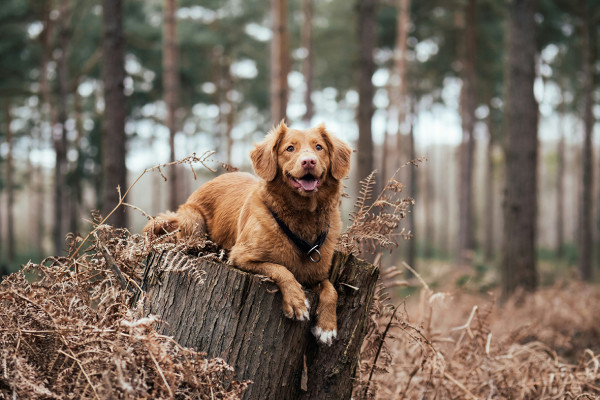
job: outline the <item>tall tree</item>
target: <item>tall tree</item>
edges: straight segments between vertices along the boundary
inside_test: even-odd
[[[397,170],[402,162],[403,143],[402,136],[404,133],[402,129],[406,122],[408,104],[407,65],[407,60],[408,36],[410,25],[410,0],[397,0],[396,9],[396,26],[392,72],[388,85],[389,111],[392,116],[395,113],[397,121],[396,138],[395,147],[390,145],[390,136],[386,129],[384,133],[384,139],[382,151],[381,174],[380,173],[382,186],[387,179],[389,165],[388,164],[388,156],[392,146],[394,156],[393,170]],[[411,168],[410,173],[414,172]]]
[[[6,168],[6,181],[7,201],[6,205],[7,233],[7,249],[8,261],[12,263],[15,257],[15,246],[14,223],[14,174],[13,151],[13,137],[11,127],[11,108],[10,101],[7,99],[4,104],[5,108],[6,140],[7,145]]]
[[[104,131],[102,146],[103,185],[102,190],[102,215],[107,216],[119,201],[117,187],[121,187],[122,192],[126,189],[127,175],[125,160],[126,151],[125,122],[126,109],[125,105],[124,82],[125,75],[124,64],[123,5],[123,0],[103,0],[103,72],[105,105],[103,125]],[[109,222],[117,227],[127,227],[127,215],[124,208],[114,213]]]
[[[64,242],[67,231],[67,220],[66,206],[67,194],[66,196],[67,184],[66,179],[68,171],[67,154],[67,134],[66,130],[67,112],[68,80],[68,55],[70,36],[71,36],[69,24],[70,18],[70,0],[61,0],[59,7],[60,14],[59,23],[59,41],[60,55],[58,59],[58,85],[59,89],[58,108],[58,123],[53,126],[53,134],[55,154],[55,170],[54,217],[53,237],[55,254],[61,254],[64,249]]]
[[[505,136],[505,194],[503,208],[504,220],[503,247],[501,264],[502,292],[505,299],[519,287],[531,291],[537,287],[537,279],[535,249],[536,237],[538,141],[537,137],[538,119],[538,107],[533,91],[535,76],[535,59],[536,51],[534,15],[537,7],[536,0],[512,0],[508,6],[507,59],[506,63]]]
[[[273,126],[277,125],[282,119],[286,119],[286,114],[288,99],[288,87],[287,78],[290,67],[289,44],[288,15],[287,0],[271,0],[271,12],[273,37],[271,43],[271,56],[270,98],[271,122]]]
[[[556,246],[555,244],[556,256],[560,259],[562,259],[564,255],[564,184],[565,162],[565,140],[564,133],[562,130],[562,122],[559,129],[560,137],[557,149],[557,162],[556,185]]]
[[[460,149],[459,209],[458,258],[459,264],[467,264],[470,260],[473,247],[472,238],[473,234],[472,219],[473,197],[472,190],[474,155],[474,134],[476,99],[476,73],[475,69],[476,55],[476,0],[467,0],[464,11],[464,18],[457,18],[462,23],[460,27],[464,32],[464,40],[459,41],[459,56],[461,67],[461,74],[462,86],[460,96],[460,112],[462,124],[462,141]]]
[[[592,185],[593,181],[592,174],[593,163],[592,148],[592,140],[593,126],[594,122],[592,112],[592,92],[594,88],[593,65],[593,61],[591,55],[591,31],[588,5],[586,0],[579,0],[579,10],[581,22],[581,61],[583,76],[583,109],[584,139],[582,151],[582,171],[580,221],[579,254],[579,266],[581,279],[586,280],[590,280],[592,276],[591,260],[592,232]]]
[[[494,125],[492,121],[492,112],[490,107],[490,112],[486,120],[486,124],[488,133],[488,142],[486,148],[486,159],[485,182],[485,235],[484,256],[486,260],[490,261],[493,257],[494,243],[494,224],[495,220],[494,215],[495,206],[494,195],[494,166],[493,153],[495,144],[494,131]]]
[[[176,116],[179,84],[178,73],[177,21],[176,16],[177,4],[177,0],[164,0],[163,11],[163,83],[164,99],[167,111],[166,124],[170,134],[169,138],[170,152],[170,162],[176,161],[175,148],[175,137],[177,133]],[[178,183],[178,170],[177,166],[172,166],[170,170],[169,183],[169,198],[168,205],[171,210],[176,210],[180,202],[180,189]]]
[[[372,119],[374,112],[373,100],[374,92],[374,87],[372,81],[372,76],[374,72],[374,63],[373,54],[376,36],[375,31],[375,16],[376,0],[359,0],[357,10],[358,14],[359,58],[358,66],[359,68],[359,78],[358,87],[359,101],[357,114],[358,129],[359,133],[358,144],[358,179],[361,180],[368,176],[374,169],[374,162],[372,132]]]
[[[304,100],[306,111],[303,118],[308,125],[312,119],[314,112],[312,100],[311,98],[313,85],[313,45],[312,41],[313,7],[313,0],[303,0],[303,20],[301,36],[302,46],[305,50],[305,57],[302,62],[302,69],[304,76],[306,87],[304,98]]]

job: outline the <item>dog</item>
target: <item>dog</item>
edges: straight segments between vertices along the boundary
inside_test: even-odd
[[[337,335],[337,320],[336,313],[337,293],[329,279],[334,249],[341,231],[341,221],[339,209],[342,186],[341,180],[349,174],[352,149],[348,145],[328,132],[324,125],[302,131],[288,128],[283,121],[274,127],[249,154],[257,177],[249,173],[235,172],[224,174],[206,183],[196,190],[176,212],[163,214],[148,222],[143,233],[157,235],[179,229],[178,238],[207,234],[210,240],[230,251],[230,261],[242,270],[266,276],[276,283],[283,297],[283,312],[286,317],[302,321],[308,320],[310,307],[301,285],[314,287],[318,294],[317,321],[311,330],[319,342],[330,346]]]

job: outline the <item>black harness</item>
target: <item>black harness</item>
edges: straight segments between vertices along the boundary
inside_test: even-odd
[[[325,231],[319,235],[314,244],[311,244],[294,233],[289,228],[284,222],[280,220],[276,213],[270,209],[269,209],[275,220],[286,235],[296,246],[301,252],[305,254],[309,257],[311,261],[316,263],[321,260],[321,255],[319,250],[325,241],[326,240],[329,228],[329,224]]]

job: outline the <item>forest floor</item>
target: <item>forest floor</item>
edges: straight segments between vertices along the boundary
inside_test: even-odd
[[[600,399],[600,287],[573,279],[572,270],[556,269],[552,264],[543,263],[540,267],[540,280],[551,284],[543,286],[535,293],[518,293],[505,303],[500,303],[495,272],[482,268],[458,268],[442,261],[422,264],[423,277],[412,278],[402,284],[403,288],[391,288],[388,310],[376,313],[379,336],[389,326],[383,347],[373,368],[376,351],[371,348],[382,342],[372,338],[378,335],[371,333],[366,342],[362,360],[361,383],[355,397],[384,399],[395,398],[420,399],[426,398],[517,399]],[[369,385],[364,383],[372,369],[374,378]],[[395,322],[390,322],[395,309]]]

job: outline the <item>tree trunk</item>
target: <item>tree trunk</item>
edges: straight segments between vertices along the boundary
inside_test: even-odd
[[[220,123],[222,130],[222,134],[226,147],[225,151],[226,153],[226,163],[230,165],[232,164],[232,151],[233,143],[232,132],[234,124],[235,108],[235,104],[229,95],[233,88],[233,77],[231,73],[231,57],[224,52],[219,56],[220,78],[219,85],[221,94],[220,99],[218,104],[220,109],[219,116]]]
[[[357,177],[359,182],[370,174],[374,168],[373,142],[372,139],[372,119],[374,112],[373,99],[374,93],[374,89],[372,81],[372,76],[374,72],[374,65],[373,54],[375,43],[375,12],[376,0],[360,0],[357,8],[358,16],[359,52],[359,79],[358,90],[359,94],[358,115],[358,127],[359,133],[357,153],[358,153],[358,164]]]
[[[106,217],[119,202],[117,187],[121,188],[122,194],[127,188],[127,173],[125,161],[126,150],[125,145],[125,122],[126,108],[124,90],[124,45],[122,0],[103,0],[103,70],[105,106],[104,115],[104,132],[102,146],[103,181],[102,194],[102,215]],[[127,227],[127,216],[125,208],[116,210],[108,222],[117,227]]]
[[[306,55],[302,62],[302,69],[304,76],[306,87],[306,91],[304,96],[304,100],[306,111],[303,119],[309,126],[314,114],[314,110],[311,97],[313,82],[313,49],[312,38],[313,0],[303,0],[303,22],[301,36],[302,46],[306,51]]]
[[[482,217],[485,222],[485,243],[484,254],[485,260],[490,261],[493,259],[494,249],[494,228],[495,223],[494,216],[495,210],[494,187],[494,171],[493,152],[495,144],[491,107],[490,112],[486,121],[488,133],[488,140],[486,152],[485,190],[485,215]]]
[[[176,161],[175,148],[175,137],[177,132],[176,121],[176,114],[179,84],[178,75],[178,57],[176,13],[177,7],[177,0],[164,0],[163,16],[164,20],[163,39],[163,83],[164,99],[167,111],[166,121],[166,125],[170,133],[169,139],[170,151],[170,162]],[[168,205],[169,209],[175,211],[181,202],[180,196],[181,191],[178,184],[178,169],[175,165],[170,167],[169,174],[169,196]]]
[[[6,141],[8,148],[6,159],[6,171],[7,209],[6,213],[7,223],[7,256],[9,263],[14,262],[15,256],[14,214],[14,187],[13,180],[14,176],[13,153],[13,138],[11,128],[11,123],[10,102],[7,98],[5,101],[5,109],[6,137]]]
[[[66,155],[67,149],[66,127],[67,113],[68,79],[68,66],[67,62],[70,33],[67,25],[70,19],[69,12],[69,0],[61,0],[60,5],[60,32],[59,36],[60,48],[60,56],[58,60],[58,78],[59,84],[58,119],[57,124],[53,126],[53,138],[55,153],[55,160],[54,227],[53,231],[54,251],[57,256],[64,253],[66,229],[66,214],[65,206],[67,197],[66,194],[66,177],[68,168]]]
[[[564,184],[565,162],[565,140],[564,133],[562,130],[562,122],[560,128],[559,132],[561,136],[558,144],[557,153],[557,164],[556,187],[556,242],[555,249],[557,258],[562,259],[564,256],[564,194]]]
[[[244,399],[315,399],[319,398],[350,399],[353,381],[378,274],[377,268],[353,257],[339,254],[334,257],[331,280],[338,292],[338,337],[331,347],[319,346],[310,332],[311,323],[288,320],[281,311],[281,296],[275,284],[266,281],[258,276],[241,271],[226,265],[179,253],[151,254],[145,271],[143,288],[146,292],[145,312],[156,315],[166,322],[160,328],[164,334],[171,335],[183,346],[196,348],[207,353],[211,357],[221,357],[234,367],[236,379],[249,379],[254,382],[245,393]],[[308,298],[313,305],[311,319],[315,319],[317,295],[309,291]]]
[[[462,123],[462,142],[460,150],[459,208],[458,261],[460,265],[469,264],[472,260],[473,243],[472,210],[472,188],[474,156],[474,133],[476,98],[476,76],[475,71],[476,43],[476,34],[475,30],[476,20],[476,0],[468,0],[465,11],[466,20],[460,18],[460,23],[464,31],[465,40],[459,44],[459,51],[462,67],[461,77],[463,82],[460,97],[460,111]]]
[[[273,126],[277,125],[280,121],[286,119],[286,114],[288,98],[288,90],[287,77],[290,69],[289,50],[289,38],[287,18],[288,19],[287,0],[271,0],[271,10],[273,37],[271,43],[271,58],[270,97],[271,121]]]
[[[69,187],[70,200],[69,211],[69,231],[76,234],[79,230],[80,214],[82,199],[82,183],[84,162],[81,149],[81,143],[83,135],[83,113],[81,101],[82,100],[78,93],[74,93],[74,105],[76,137],[72,151],[76,152],[77,156],[71,168],[70,178],[68,183]]]
[[[504,299],[519,287],[531,291],[535,290],[537,283],[535,248],[536,238],[538,142],[537,138],[538,118],[538,107],[533,91],[535,76],[535,59],[536,51],[534,15],[536,10],[536,0],[515,0],[509,4],[508,53],[506,68],[506,106],[505,110],[506,132],[505,155],[506,165],[505,180],[503,247],[501,265],[501,274]]]
[[[582,151],[582,175],[580,225],[579,250],[579,267],[581,279],[587,281],[592,278],[591,258],[592,233],[592,171],[593,167],[592,140],[593,126],[594,122],[592,112],[592,92],[594,88],[590,41],[590,32],[589,13],[586,0],[580,0],[579,4],[580,8],[580,16],[582,24],[581,35],[583,82],[583,105],[584,141]]]
[[[413,236],[408,242],[407,262],[413,269],[417,270],[416,257],[416,221],[414,209],[412,209],[408,214],[408,224]],[[414,200],[419,196],[418,183],[416,173],[416,167],[413,165],[409,165],[409,183],[410,195]],[[409,136],[409,154],[410,160],[416,160],[416,150],[414,128],[414,106],[412,107]],[[428,198],[421,196],[422,202],[429,209],[427,205],[431,205],[431,194],[429,193],[428,180],[428,171],[424,171],[423,173],[426,181],[426,195]],[[428,216],[431,212],[426,212],[425,230],[427,233],[423,239],[428,247],[430,246],[429,242],[431,238],[429,230],[429,220]],[[412,104],[414,105],[416,101],[413,100]]]
[[[407,50],[408,36],[410,25],[410,0],[398,0],[396,40],[394,54],[394,65],[395,75],[393,79],[392,85],[396,86],[396,92],[394,97],[394,101],[398,114],[398,126],[396,140],[396,151],[397,155],[402,154],[402,143],[401,136],[403,133],[401,127],[405,122],[407,115],[408,104],[407,69]],[[396,168],[399,168],[403,161],[401,157],[397,157]],[[412,136],[412,124],[410,128]],[[414,159],[411,152],[411,159]],[[413,141],[414,139],[408,139]]]

